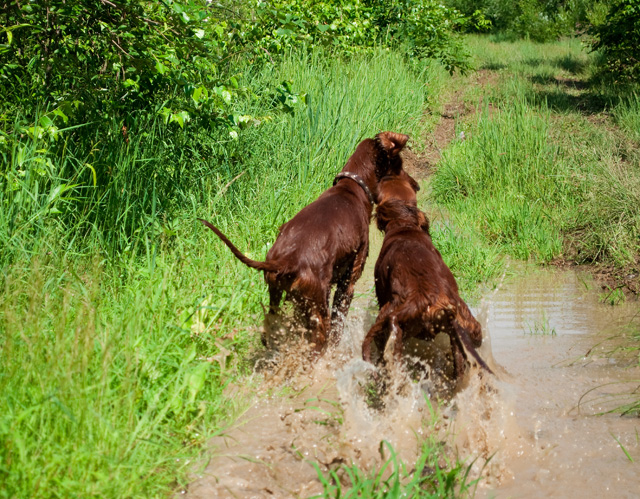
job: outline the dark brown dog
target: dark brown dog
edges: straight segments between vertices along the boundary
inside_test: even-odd
[[[419,184],[403,169],[399,175],[388,175],[382,178],[379,184],[378,204],[381,205],[392,199],[403,201],[406,204],[417,207],[417,193],[420,189]],[[418,214],[420,226],[425,232],[429,233],[429,222],[427,217],[422,211],[418,210]]]
[[[376,294],[381,308],[377,319],[363,341],[363,359],[371,363],[371,342],[375,341],[381,356],[392,329],[396,334],[394,356],[399,362],[405,338],[433,339],[440,331],[449,335],[452,350],[455,376],[459,378],[466,370],[467,350],[482,368],[492,372],[475,350],[482,342],[481,327],[459,295],[457,284],[453,275],[434,246],[428,233],[420,227],[420,211],[413,205],[397,199],[389,199],[377,207],[377,227],[386,233],[375,268],[375,278]]]
[[[330,188],[281,227],[277,238],[263,262],[251,260],[244,255],[215,227],[205,220],[199,220],[216,233],[239,260],[250,267],[264,271],[270,298],[269,315],[278,314],[282,296],[286,291],[286,299],[293,303],[297,318],[312,334],[311,340],[316,351],[321,351],[325,346],[330,331],[337,341],[353,296],[355,282],[361,277],[369,246],[369,225],[374,203],[378,195],[378,183],[385,175],[400,175],[404,171],[399,154],[408,140],[408,136],[391,132],[384,132],[360,143]],[[331,313],[328,306],[331,288],[335,283],[336,289]],[[269,339],[263,336],[263,342]]]
[[[378,204],[382,204],[391,199],[403,200],[408,204],[417,205],[417,198],[416,194],[420,189],[419,184],[406,171],[402,170],[400,174],[392,175],[388,175],[382,178],[379,183]]]

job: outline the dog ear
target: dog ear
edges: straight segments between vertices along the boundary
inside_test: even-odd
[[[416,180],[404,170],[403,171],[404,173],[408,182],[411,187],[416,193],[420,190],[420,186]]]
[[[376,224],[379,231],[385,231],[387,225],[390,219],[387,207],[387,203],[383,203],[376,208]]]
[[[418,220],[421,231],[422,229],[426,234],[430,235],[430,223],[425,213],[420,210],[418,210]]]
[[[387,131],[388,132],[382,132],[376,135],[376,139],[378,140],[380,144],[387,152],[390,157],[397,156],[404,147],[409,139],[408,135],[391,132]]]

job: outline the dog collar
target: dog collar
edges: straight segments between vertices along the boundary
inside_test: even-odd
[[[356,174],[349,172],[339,172],[334,179],[333,184],[335,186],[337,182],[343,178],[348,178],[354,181],[359,184],[366,194],[371,204],[374,205],[375,203],[374,198],[370,190],[366,184],[361,177]]]

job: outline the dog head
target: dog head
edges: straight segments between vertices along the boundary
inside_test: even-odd
[[[378,183],[385,175],[400,175],[403,171],[401,158],[399,154],[406,144],[408,139],[407,135],[390,132],[383,132],[378,134],[372,139],[366,139],[361,142],[347,162],[342,171],[355,174],[362,178],[373,195],[375,200],[378,196]]]
[[[376,135],[374,141],[379,152],[376,163],[376,177],[378,181],[386,175],[399,175],[402,170],[402,159],[399,154],[405,146],[409,138],[408,135],[391,132],[382,132]]]
[[[398,199],[390,199],[380,204],[379,204],[376,210],[376,220],[377,226],[380,231],[386,231],[389,224],[399,224],[403,226],[414,227],[420,229],[430,236],[430,223],[425,213],[418,209],[416,205],[407,203]]]
[[[391,223],[401,223],[404,225],[419,225],[417,211],[418,211],[417,207],[397,199],[391,199],[383,203],[379,204],[376,210],[376,220],[378,229],[382,231],[387,231],[387,226]]]
[[[419,183],[404,170],[401,170],[399,175],[386,175],[379,181],[378,190],[378,205],[392,199],[397,199],[403,201],[408,204],[417,205],[417,199],[416,194],[420,189]]]

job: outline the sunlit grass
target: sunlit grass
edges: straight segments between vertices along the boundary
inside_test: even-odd
[[[197,132],[197,142],[153,117],[130,128],[128,144],[115,126],[112,137],[92,139],[90,126],[83,136],[71,135],[62,155],[57,143],[16,135],[21,148],[12,152],[0,178],[0,392],[0,497],[153,497],[167,495],[187,482],[207,439],[233,420],[244,399],[225,397],[226,385],[250,372],[250,351],[260,348],[258,328],[266,295],[261,275],[236,262],[226,247],[195,221],[198,216],[212,219],[244,252],[262,260],[280,225],[327,188],[359,141],[385,129],[408,133],[417,141],[426,124],[421,118],[430,91],[449,77],[438,67],[409,68],[398,55],[383,51],[339,61],[322,54],[292,55],[281,64],[257,74],[245,67],[245,82],[256,97],[240,104],[246,113],[264,118],[261,124],[241,131],[235,140],[224,129],[216,135]],[[292,80],[293,91],[308,94],[308,101],[289,115],[264,92],[285,80]]]
[[[468,495],[477,482],[469,479],[470,466],[465,467],[462,463],[449,463],[443,466],[445,459],[444,454],[437,444],[427,441],[423,442],[421,455],[416,463],[404,463],[396,456],[394,449],[385,440],[381,444],[381,454],[389,456],[379,469],[369,472],[365,472],[355,465],[343,466],[341,470],[342,479],[336,471],[331,471],[324,476],[316,466],[324,493],[313,498],[376,498],[380,499],[406,497],[422,497],[426,498],[459,497]]]
[[[520,99],[507,108],[501,109],[492,116],[487,108],[479,113],[475,127],[466,140],[456,142],[445,152],[432,182],[434,198],[465,221],[461,225],[474,227],[487,244],[495,245],[518,259],[548,261],[561,254],[562,242],[558,226],[562,219],[558,211],[569,202],[567,195],[570,186],[563,183],[562,178],[571,174],[559,157],[557,149],[548,139],[548,112],[539,113],[530,108]]]
[[[425,426],[425,436],[421,439],[418,460],[414,463],[406,463],[397,455],[392,445],[386,441],[380,441],[379,453],[383,461],[375,470],[363,470],[354,464],[345,464],[338,469],[323,473],[317,464],[313,464],[323,487],[323,493],[313,498],[372,498],[387,499],[405,497],[439,498],[446,497],[464,497],[474,494],[479,480],[469,477],[473,463],[464,463],[460,461],[452,461],[443,443],[434,436],[438,433],[434,428],[438,421],[438,412],[427,398],[426,405],[428,410],[423,422]]]
[[[605,263],[620,267],[637,265],[640,252],[640,156],[637,152],[636,117],[637,97],[624,97],[628,89],[620,89],[619,93],[592,80],[593,58],[582,51],[578,39],[543,45],[525,41],[494,43],[487,37],[469,37],[477,65],[497,72],[497,84],[488,89],[489,103],[485,99],[475,119],[457,125],[465,130],[466,141],[455,141],[444,155],[433,181],[436,200],[445,204],[451,212],[463,216],[485,239],[517,258],[548,262],[558,258],[573,259],[580,263]],[[615,121],[610,121],[605,111],[610,111]]]

